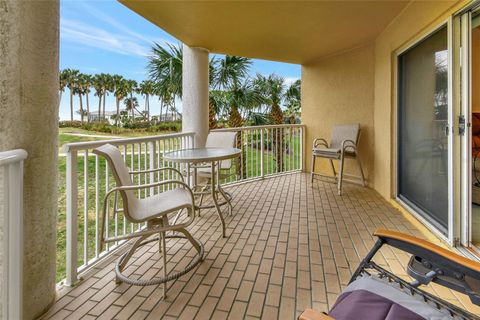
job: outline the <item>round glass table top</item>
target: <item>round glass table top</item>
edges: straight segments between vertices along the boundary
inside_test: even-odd
[[[240,155],[242,151],[237,148],[195,148],[191,149],[184,149],[166,153],[164,155],[164,159],[168,161],[177,162],[202,162],[217,161],[224,160],[236,157]]]

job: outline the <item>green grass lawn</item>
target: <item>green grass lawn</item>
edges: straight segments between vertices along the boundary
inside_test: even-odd
[[[80,155],[77,162],[78,168],[78,226],[78,267],[86,262],[84,258],[84,237],[86,233],[88,238],[87,247],[87,261],[95,257],[95,238],[97,230],[96,220],[97,212],[100,216],[107,183],[107,175],[104,159],[89,155],[85,166],[85,157]],[[66,252],[66,157],[60,155],[58,163],[59,192],[57,234],[57,282],[65,278]],[[255,141],[260,141],[258,135],[251,134],[243,141],[246,145],[244,156],[247,160],[244,165],[244,178],[251,178],[260,176],[261,171],[260,167],[261,152],[256,147]],[[298,137],[284,139],[284,148],[291,150],[283,160],[285,170],[299,169],[301,165],[298,158],[292,155],[298,153],[300,149]],[[73,142],[102,140],[102,138],[72,136],[67,134],[72,132],[83,133],[92,133],[87,131],[80,132],[79,129],[62,128],[59,134],[61,144]],[[120,212],[116,220],[111,216],[109,220],[109,232],[113,235],[117,231],[119,235],[125,231],[129,232],[132,226],[124,221],[123,216]],[[142,155],[140,159],[137,151],[135,155],[129,154],[126,158],[127,164],[131,167],[133,162],[133,170],[147,169],[145,164],[149,163],[148,155]],[[272,174],[277,172],[275,156],[273,152],[265,150],[263,158],[265,175]],[[135,178],[134,183],[148,183],[150,178],[146,175]],[[240,161],[234,161],[232,172],[239,174]],[[108,182],[110,189],[115,186],[113,176],[108,172]],[[226,182],[233,182],[237,180],[237,175],[233,174]],[[88,172],[86,184],[84,178],[85,168]],[[86,207],[84,201],[86,191],[88,199]],[[156,177],[156,181],[168,177]],[[98,171],[98,180],[94,177]],[[95,194],[98,187],[98,194],[96,198]],[[84,230],[85,221],[88,226]],[[130,153],[131,148],[126,151]],[[145,192],[141,195],[146,196]],[[121,201],[118,206],[121,207]]]

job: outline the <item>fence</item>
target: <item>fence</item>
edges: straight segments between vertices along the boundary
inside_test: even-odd
[[[0,234],[0,238],[3,242],[0,250],[1,280],[0,286],[1,296],[0,313],[3,319],[22,319],[22,314],[23,258],[23,162],[27,157],[27,152],[20,149],[0,153],[0,223],[1,229]]]

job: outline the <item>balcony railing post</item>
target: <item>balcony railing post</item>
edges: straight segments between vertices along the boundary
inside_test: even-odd
[[[77,248],[78,244],[78,195],[77,172],[77,150],[67,151],[66,164],[66,284],[68,286],[73,286],[77,281],[77,270],[78,252]]]
[[[264,176],[264,129],[260,129],[261,135],[260,142],[261,144],[260,151],[261,173],[261,177],[263,180]]]
[[[149,169],[151,170],[156,168],[156,142],[154,141],[148,143],[149,149],[149,153],[148,151],[149,157]],[[149,177],[150,183],[153,183],[155,180],[155,173],[153,172],[151,172]],[[154,193],[154,188],[151,188],[150,191],[150,195],[153,195]]]
[[[3,182],[0,186],[0,190],[3,194],[2,198],[3,206],[2,210],[4,215],[3,222],[3,253],[2,268],[3,273],[1,281],[3,286],[0,301],[2,309],[0,316],[3,319],[23,319],[23,250],[24,244],[23,240],[24,236],[23,231],[23,160],[27,158],[27,152],[20,149],[0,153],[0,170],[3,170]]]
[[[305,158],[304,154],[305,150],[305,129],[304,127],[300,127],[301,134],[300,135],[300,140],[301,138],[300,145],[300,156],[301,162],[300,160],[301,168],[302,173],[305,169]]]

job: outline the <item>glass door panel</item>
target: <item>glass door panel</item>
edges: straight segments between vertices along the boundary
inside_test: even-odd
[[[444,26],[413,47],[398,56],[399,76],[398,131],[398,190],[398,198],[412,208],[423,218],[444,235],[448,237],[449,205],[449,170],[448,161],[449,157],[448,124],[449,107],[448,84],[448,35],[447,26]]]

